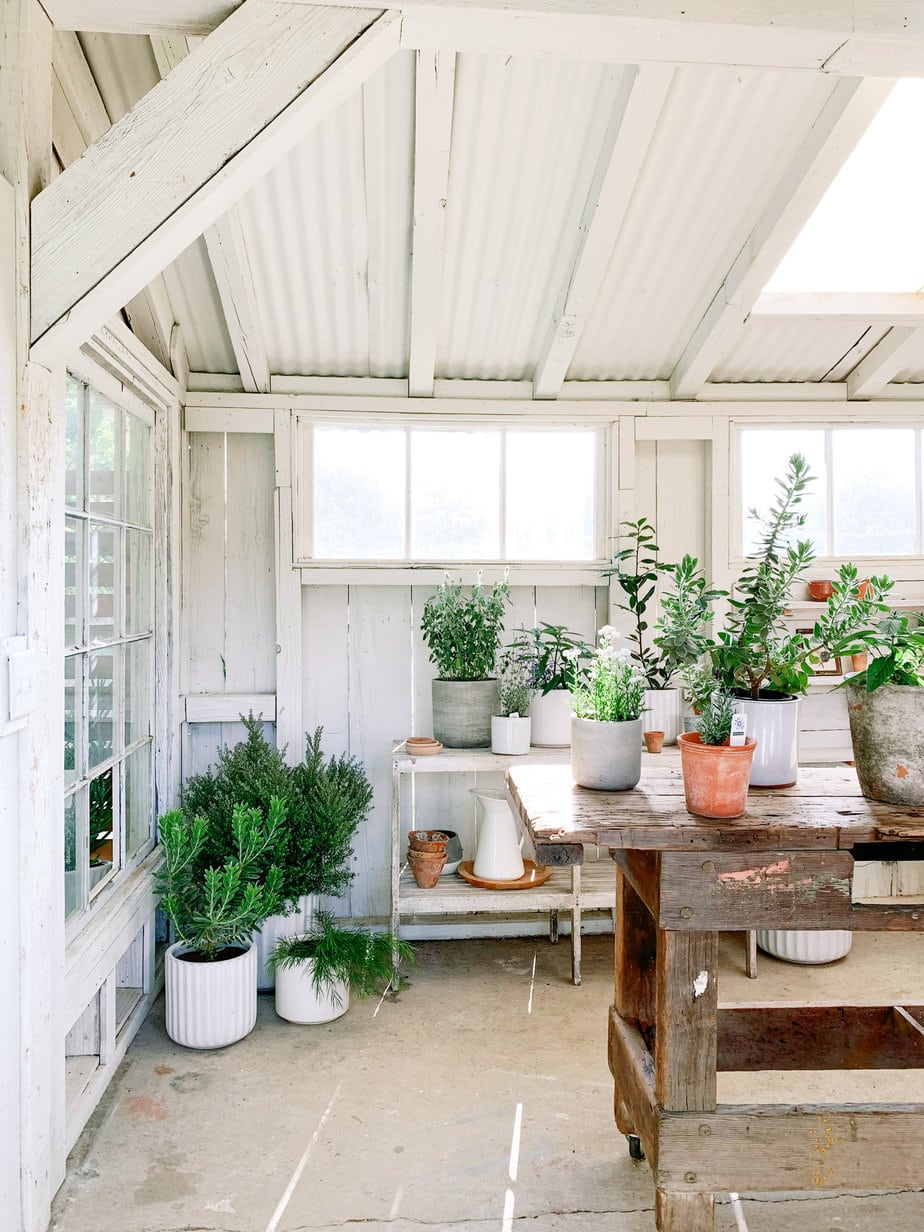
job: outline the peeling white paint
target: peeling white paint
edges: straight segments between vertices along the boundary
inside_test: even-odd
[[[709,980],[709,976],[707,970],[702,970],[693,982],[694,999],[701,997],[705,992],[707,988]]]

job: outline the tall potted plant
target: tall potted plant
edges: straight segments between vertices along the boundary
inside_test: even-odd
[[[536,627],[520,630],[529,648],[532,670],[532,685],[534,693],[530,706],[531,744],[537,747],[568,747],[571,736],[571,689],[579,679],[592,652],[583,637],[563,626],[541,621]]]
[[[498,657],[497,673],[498,710],[491,718],[491,748],[493,753],[523,755],[529,752],[531,723],[529,708],[533,693],[532,682],[532,666],[529,646],[521,636],[510,646],[505,648]]]
[[[575,782],[580,786],[603,790],[629,790],[637,784],[641,776],[642,718],[644,682],[628,649],[617,649],[620,634],[612,626],[605,626],[598,633],[598,646],[589,663],[585,679],[572,693],[571,769]]]
[[[191,1048],[221,1048],[250,1033],[256,1021],[257,965],[252,932],[282,905],[282,872],[272,860],[282,837],[285,809],[282,799],[272,798],[265,818],[259,809],[237,804],[232,813],[230,844],[219,864],[205,854],[215,848],[215,835],[208,819],[174,810],[160,818],[160,837],[165,861],[157,879],[163,909],[179,937],[165,955],[166,1027],[171,1040]]]
[[[480,572],[469,594],[464,594],[462,584],[447,579],[425,603],[421,624],[423,637],[439,673],[432,683],[433,735],[447,747],[464,748],[488,747],[491,742],[491,717],[497,706],[497,683],[493,674],[502,632],[505,604],[510,601],[508,581],[495,581],[489,589],[482,585]]]

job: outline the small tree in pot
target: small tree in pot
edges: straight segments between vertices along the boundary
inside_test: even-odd
[[[510,601],[508,581],[495,581],[490,589],[482,586],[480,573],[469,595],[464,594],[462,584],[447,579],[425,605],[421,623],[423,637],[439,673],[432,683],[434,736],[448,747],[462,748],[489,747],[491,740],[491,716],[496,711],[497,687],[493,672],[502,634],[505,604]]]

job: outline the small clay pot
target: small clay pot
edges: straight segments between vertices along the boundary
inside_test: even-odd
[[[857,593],[859,598],[864,599],[869,596],[871,589],[871,583],[869,579],[863,579],[858,582]]]
[[[661,753],[663,746],[665,733],[662,731],[644,731],[643,736],[648,753]]]
[[[432,853],[408,850],[408,861],[418,887],[428,889],[436,886],[446,861],[445,851]]]
[[[829,580],[817,580],[808,582],[807,587],[809,596],[812,600],[826,602],[833,594],[833,583]]]
[[[434,830],[418,830],[408,832],[409,850],[427,853],[441,853],[445,855],[448,836],[445,832]]]
[[[865,670],[868,665],[868,655],[865,651],[851,655],[851,664],[854,672],[860,672]]]

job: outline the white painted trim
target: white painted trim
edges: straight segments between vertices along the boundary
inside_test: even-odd
[[[881,392],[892,379],[905,368],[908,357],[920,349],[924,333],[924,326],[893,326],[848,375],[846,380],[848,397],[855,400],[870,399]]]
[[[913,323],[915,318],[924,319],[924,293],[824,292],[762,292],[751,310],[752,317],[790,317],[823,321],[833,318],[852,318],[860,321],[904,324]]]
[[[185,722],[190,723],[235,723],[240,721],[240,715],[252,712],[266,722],[276,722],[276,694],[192,694],[185,697]]]
[[[434,384],[437,338],[442,300],[444,232],[449,186],[449,171],[455,75],[455,52],[418,52],[416,71],[413,228],[411,266],[409,371],[408,390],[411,397],[432,397]]]
[[[501,577],[506,572],[511,585],[551,587],[599,586],[606,585],[599,572],[609,561],[602,560],[587,565],[546,562],[508,563],[502,561],[458,562],[427,562],[419,564],[381,562],[296,562],[302,585],[433,586],[445,581],[448,568],[454,579],[460,579],[464,585],[473,585],[480,570],[489,582],[494,576]]]
[[[184,414],[185,432],[237,432],[271,434],[274,432],[274,409],[227,409],[195,407],[187,404]]]
[[[302,668],[302,609],[301,576],[294,566],[293,439],[296,435],[294,418],[288,410],[276,410],[275,415],[275,482],[274,505],[275,549],[276,638],[276,741],[278,747],[287,746],[287,758],[294,761],[301,757],[303,736],[302,705],[303,691]]]

